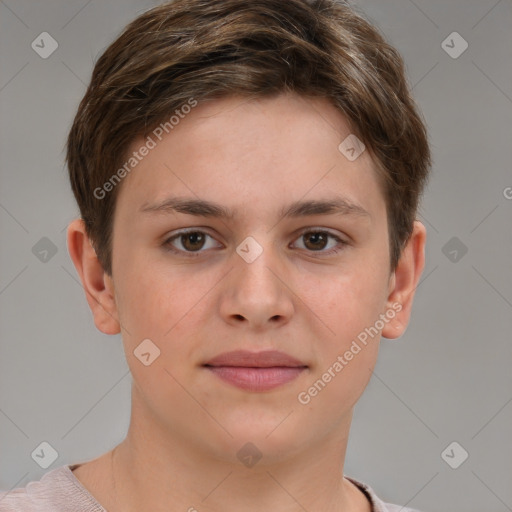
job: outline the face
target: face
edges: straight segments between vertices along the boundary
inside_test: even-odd
[[[386,206],[368,150],[351,162],[337,147],[352,131],[341,113],[324,99],[308,99],[289,94],[267,99],[230,98],[198,105],[159,141],[121,183],[113,225],[112,287],[127,360],[134,379],[133,410],[140,422],[219,457],[235,461],[238,449],[250,440],[261,452],[275,458],[331,440],[350,423],[352,408],[367,384],[376,361],[384,318],[391,318],[389,254]],[[203,366],[218,355],[239,350],[253,352],[277,350],[299,361],[299,366],[269,369],[215,368]],[[337,203],[340,208],[314,207],[314,203]],[[133,152],[146,143],[142,138],[132,144]]]

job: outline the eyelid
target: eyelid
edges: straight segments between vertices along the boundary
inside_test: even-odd
[[[333,232],[330,228],[328,228],[317,226],[313,226],[311,227],[303,228],[298,232],[297,236],[300,236],[306,233],[313,232],[320,232],[325,233],[333,237],[338,239],[338,240],[346,243],[350,243],[339,235],[337,232]],[[346,238],[348,239],[348,235]]]

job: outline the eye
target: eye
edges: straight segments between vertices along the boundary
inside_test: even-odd
[[[168,251],[178,254],[185,254],[189,256],[198,256],[207,249],[215,248],[215,244],[212,245],[213,237],[206,232],[195,229],[183,230],[175,233],[164,241],[163,246]],[[310,228],[300,234],[298,240],[305,240],[301,249],[305,249],[311,252],[317,252],[323,255],[330,255],[335,254],[342,250],[344,246],[349,244],[337,236],[324,230]],[[324,250],[329,244],[329,240],[334,241],[329,250]],[[210,239],[210,243],[208,245],[208,239]]]
[[[349,244],[339,237],[325,230],[317,230],[309,228],[308,230],[301,233],[298,240],[306,239],[305,247],[301,247],[309,250],[313,252],[319,252],[325,255],[329,255],[337,253],[342,250],[345,245]],[[329,238],[336,242],[330,250],[324,250],[328,243]]]
[[[206,243],[207,238],[213,240],[213,237],[202,231],[196,230],[179,231],[169,238],[164,241],[163,246],[168,250],[175,253],[187,253],[197,257],[203,251],[200,249],[207,249],[212,248],[211,243],[209,247]],[[180,245],[181,247],[176,248],[176,245]]]

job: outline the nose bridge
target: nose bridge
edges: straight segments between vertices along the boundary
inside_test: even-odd
[[[237,267],[241,267],[240,272],[235,272],[238,274],[237,279],[240,283],[244,282],[249,283],[250,287],[257,284],[258,288],[262,286],[269,289],[274,289],[276,284],[276,277],[271,269],[278,266],[277,262],[278,258],[275,245],[272,240],[272,234],[261,232],[248,236],[237,246],[236,250],[238,261],[235,259]]]

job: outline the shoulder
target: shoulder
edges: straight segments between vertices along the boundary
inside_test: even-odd
[[[71,510],[75,512],[106,512],[83,487],[73,474],[69,466],[65,465],[47,472],[38,480],[29,482],[26,486],[0,492],[0,512],[67,512]]]
[[[402,505],[393,504],[384,502],[376,495],[374,491],[370,486],[351,477],[345,476],[345,478],[352,482],[355,485],[366,495],[371,504],[372,508],[372,512],[420,512],[419,510],[406,507]]]

